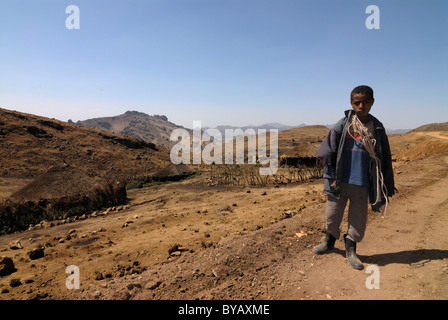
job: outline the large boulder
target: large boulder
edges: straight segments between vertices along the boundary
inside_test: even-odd
[[[33,249],[28,253],[31,260],[35,260],[40,258],[44,256],[44,247],[38,247]]]
[[[10,274],[16,271],[13,261],[10,257],[2,256],[0,259],[0,276],[5,276]]]

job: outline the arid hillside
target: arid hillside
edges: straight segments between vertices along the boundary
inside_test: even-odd
[[[19,230],[40,219],[48,219],[66,215],[77,215],[86,210],[92,210],[104,206],[126,202],[126,184],[136,178],[151,175],[170,164],[168,149],[136,138],[83,127],[56,120],[18,112],[0,109],[0,198],[1,202],[0,207],[0,233]]]
[[[170,135],[173,130],[182,127],[169,121],[167,117],[163,115],[151,115],[136,111],[128,111],[123,114],[111,117],[103,117],[79,121],[75,124],[87,127],[122,134],[144,140],[145,141],[169,148],[175,143],[170,141]]]
[[[302,142],[308,142],[314,144],[320,144],[330,129],[322,125],[310,125],[291,129],[279,132],[278,136],[279,140],[279,155],[291,150],[292,149]]]
[[[443,122],[445,123],[433,123],[421,126],[411,131],[413,132],[421,132],[440,131],[448,131],[448,122]]]
[[[2,160],[0,164],[0,177],[5,181],[11,178],[18,179],[33,179],[43,174],[53,167],[76,169],[77,172],[81,172],[90,177],[102,177],[119,178],[131,175],[147,174],[155,172],[169,163],[169,152],[166,148],[131,137],[100,130],[95,130],[56,120],[4,109],[0,109],[0,156]]]

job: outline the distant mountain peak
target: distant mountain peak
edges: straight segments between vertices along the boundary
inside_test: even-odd
[[[123,114],[128,115],[148,115],[142,112],[133,110],[134,111],[127,111]]]
[[[105,117],[90,119],[79,121],[75,124],[87,127],[97,129],[123,134],[141,139],[154,144],[169,147],[174,143],[170,141],[170,135],[173,130],[180,127],[179,125],[169,122],[167,116],[163,115],[149,115],[143,112],[132,110],[128,110],[123,114],[111,117]]]

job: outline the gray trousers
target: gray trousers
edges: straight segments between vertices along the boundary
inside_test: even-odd
[[[366,228],[368,209],[368,187],[364,187],[345,183],[341,183],[341,193],[340,200],[329,195],[327,200],[326,209],[326,231],[338,239],[340,235],[340,226],[344,213],[345,208],[348,200],[350,200],[348,212],[348,228],[347,237],[354,242],[359,242],[363,239]]]

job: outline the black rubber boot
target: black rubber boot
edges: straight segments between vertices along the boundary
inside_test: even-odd
[[[346,250],[346,256],[350,264],[353,268],[358,270],[362,270],[364,267],[362,263],[356,254],[356,242],[353,241],[348,238],[347,239],[347,235],[344,235],[345,246]]]
[[[313,252],[317,254],[323,254],[329,250],[333,249],[335,244],[336,238],[329,233],[327,231],[326,235],[321,244],[315,247],[314,246]]]

